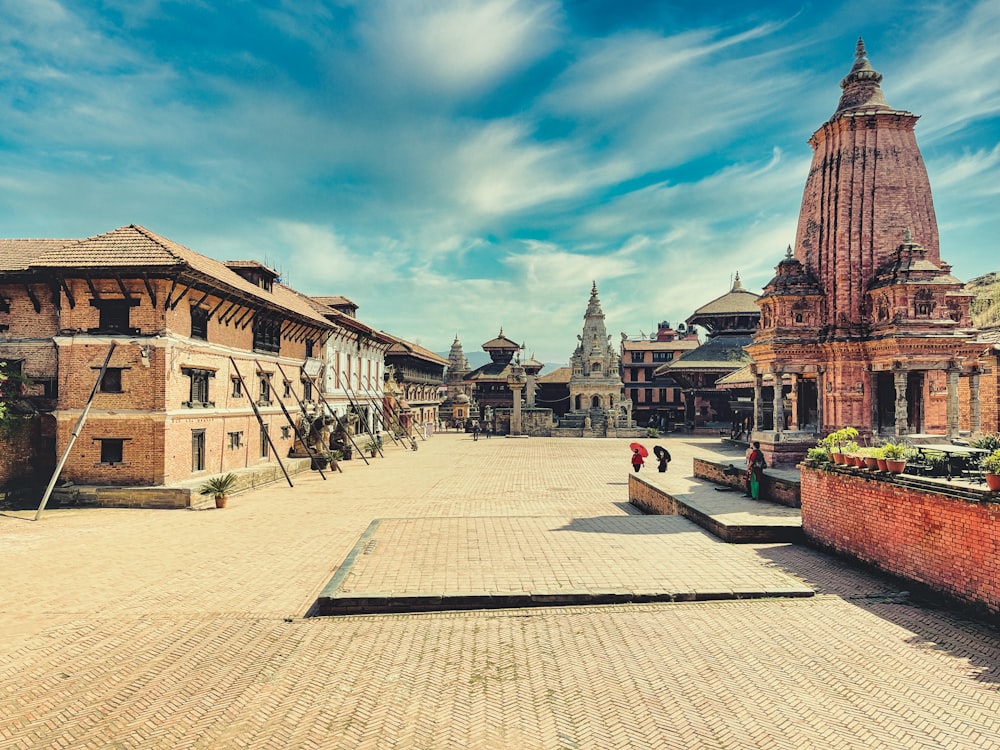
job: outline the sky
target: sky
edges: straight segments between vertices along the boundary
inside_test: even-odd
[[[568,363],[596,281],[609,334],[649,335],[663,319],[676,326],[704,304],[728,292],[737,273],[745,287],[760,294],[794,236],[811,154],[808,139],[834,112],[861,35],[890,106],[922,115],[915,132],[930,175],[941,238],[941,255],[963,282],[1000,268],[1000,0],[675,1],[607,0],[258,0],[162,2],[139,0],[0,0],[0,237],[84,238],[136,223],[213,258],[260,260],[279,271],[284,282],[306,294],[346,296],[358,304],[360,320],[437,352],[447,352],[456,334],[468,355],[501,331],[546,363]]]

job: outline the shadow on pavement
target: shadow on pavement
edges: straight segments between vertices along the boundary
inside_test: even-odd
[[[836,596],[914,634],[906,642],[917,647],[938,650],[968,661],[974,668],[976,681],[994,685],[1000,684],[1000,624],[958,603],[927,591],[916,591],[913,584],[859,563],[807,547],[789,544],[761,546],[755,551],[765,563],[799,579],[816,590],[817,596],[830,595]]]

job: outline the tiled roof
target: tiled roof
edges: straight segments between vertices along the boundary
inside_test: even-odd
[[[437,364],[447,366],[448,360],[435,353],[420,346],[412,343],[390,334],[384,334],[396,341],[387,349],[387,354],[408,354],[431,362]]]
[[[332,296],[317,296],[312,298],[323,304],[332,307],[348,306],[356,308],[359,307],[353,301],[343,296],[334,295]]]
[[[572,368],[567,366],[568,367],[561,367],[538,377],[536,382],[541,383],[567,383],[570,381],[572,374]]]
[[[709,370],[714,371],[739,369],[752,360],[743,348],[751,343],[752,339],[751,335],[739,336],[720,335],[710,339],[696,349],[685,354],[679,358],[658,368],[656,372],[663,372],[667,374],[671,371],[680,370]]]
[[[0,239],[0,272],[8,272],[26,270],[36,258],[43,254],[77,241],[68,239]]]
[[[331,325],[302,296],[285,286],[276,283],[269,293],[248,281],[221,262],[208,257],[137,225],[130,225],[88,239],[63,241],[49,240],[7,240],[0,242],[3,247],[14,246],[21,242],[33,243],[34,257],[22,268],[2,270],[49,269],[53,270],[116,269],[130,269],[141,268],[149,271],[190,270],[213,281],[224,291],[228,288],[255,299],[265,306],[282,308],[327,327]],[[22,257],[28,250],[21,247]]]
[[[756,302],[759,296],[742,288],[734,288],[734,289],[697,309],[688,321],[697,316],[735,314],[759,314],[759,309]]]

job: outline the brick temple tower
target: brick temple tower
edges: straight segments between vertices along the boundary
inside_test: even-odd
[[[882,76],[872,68],[859,38],[854,66],[841,83],[843,93],[834,115],[815,132],[809,142],[814,152],[800,210],[794,250],[790,248],[759,300],[762,321],[747,350],[753,358],[757,430],[777,457],[798,452],[794,443],[848,424],[866,433],[896,436],[926,432],[958,434],[958,376],[975,376],[975,348],[970,346],[969,297],[940,257],[938,231],[928,176],[913,130],[919,116],[889,106],[880,87]],[[763,423],[763,401],[773,403],[773,418]]]

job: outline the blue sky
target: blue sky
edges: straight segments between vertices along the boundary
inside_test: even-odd
[[[135,222],[212,257],[263,259],[303,293],[346,295],[359,304],[360,319],[433,350],[446,351],[457,333],[468,354],[502,330],[548,363],[566,362],[575,346],[593,280],[598,284],[609,333],[648,334],[663,318],[675,324],[728,289],[737,271],[746,287],[759,292],[793,238],[811,153],[806,140],[834,111],[861,34],[890,105],[922,115],[915,132],[929,170],[941,234],[941,254],[963,281],[999,268],[996,248],[1000,230],[1000,1],[678,2],[531,0],[168,2],[145,0],[0,0],[0,237],[87,237]]]

